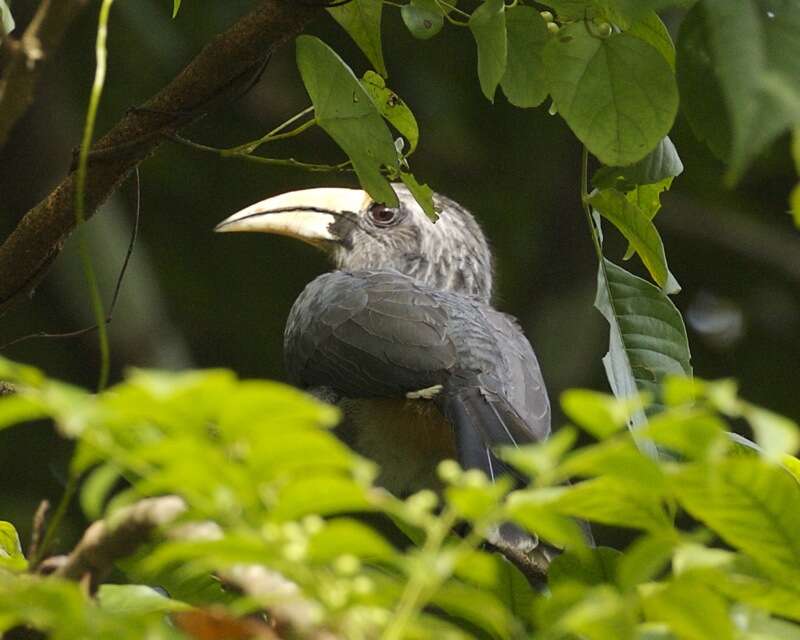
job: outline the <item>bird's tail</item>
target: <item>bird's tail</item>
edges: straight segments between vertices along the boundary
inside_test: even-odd
[[[452,393],[442,394],[442,412],[454,428],[459,462],[466,469],[481,469],[493,480],[504,473],[516,476],[518,480],[522,481],[511,468],[504,464],[492,451],[496,448],[506,446],[519,446],[533,441],[532,435],[522,419],[506,400],[479,387],[468,387]]]

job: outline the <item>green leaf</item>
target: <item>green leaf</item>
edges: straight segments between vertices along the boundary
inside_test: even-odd
[[[384,78],[369,69],[364,75],[361,81],[362,86],[369,95],[384,118],[408,140],[410,147],[407,155],[413,153],[417,146],[419,139],[419,130],[417,122],[412,112],[399,96],[387,87]]]
[[[80,493],[80,505],[89,520],[96,520],[102,516],[104,505],[115,485],[121,477],[121,469],[116,465],[109,462],[95,468],[83,483]]]
[[[800,6],[791,0],[747,0],[734,4],[721,0],[709,0],[703,3],[708,48],[713,56],[714,67],[731,123],[732,143],[728,182],[733,183],[742,175],[757,154],[788,128],[800,120],[800,80],[795,61],[800,54]]]
[[[800,513],[800,485],[795,478],[783,469],[756,457],[723,459],[711,465],[688,465],[675,473],[672,479],[673,489],[680,502],[690,514],[714,530],[725,542],[757,559],[759,564],[783,576],[787,571],[796,576],[800,574]]]
[[[682,317],[668,297],[656,287],[604,259],[598,274],[598,285],[595,306],[610,324],[610,338],[609,351],[602,360],[613,392],[619,398],[631,398],[642,392],[650,393],[654,397],[660,382],[664,376],[671,374],[691,376],[690,354],[686,332]],[[633,415],[631,425],[635,428],[647,421],[642,411]]]
[[[632,589],[639,585],[650,581],[666,567],[670,559],[677,540],[675,535],[662,532],[656,532],[638,538],[631,544],[617,563],[616,580],[622,590]]]
[[[1,43],[4,37],[14,30],[15,26],[15,22],[6,0],[0,0],[0,41]]]
[[[314,106],[318,124],[334,139],[350,158],[362,185],[375,201],[392,206],[397,206],[397,198],[388,181],[381,172],[383,167],[398,168],[398,155],[391,135],[375,104],[366,92],[350,69],[332,49],[316,37],[302,35],[297,38],[297,63],[304,83]],[[358,7],[361,3],[355,2],[337,8]]]
[[[728,614],[727,604],[722,597],[703,584],[689,580],[680,580],[664,585],[660,585],[650,590],[643,600],[643,606],[647,620],[665,623],[680,638],[688,640],[706,640],[713,638],[720,640],[732,640],[734,636],[733,626]]]
[[[707,144],[711,151],[722,160],[726,162],[730,155],[731,137],[731,124],[723,99],[721,87],[715,75],[716,62],[714,54],[708,43],[708,29],[703,4],[698,4],[683,20],[678,38],[676,68],[681,98],[681,111],[688,121],[696,137]]]
[[[511,104],[522,108],[535,107],[543,102],[548,92],[542,53],[549,36],[545,22],[539,13],[534,8],[519,4],[506,10],[507,50],[507,63],[505,72],[500,83],[503,91]]]
[[[596,547],[580,553],[568,551],[553,559],[548,572],[548,585],[552,588],[557,588],[562,582],[576,582],[591,586],[600,585],[606,583],[614,583],[617,565],[622,555],[620,551],[607,547]]]
[[[699,460],[704,459],[715,451],[722,443],[726,442],[726,424],[714,414],[701,410],[689,409],[664,412],[650,418],[649,424],[643,429],[643,435],[669,451],[679,454],[685,458],[692,460]]]
[[[322,564],[331,562],[345,553],[351,554],[363,560],[372,561],[392,562],[396,560],[398,555],[394,547],[372,528],[358,521],[346,518],[337,518],[327,522],[319,532],[312,536],[309,542],[308,557],[309,561]]]
[[[571,389],[564,392],[561,397],[562,408],[569,419],[599,440],[605,439],[625,428],[633,409],[642,409],[642,403],[636,398],[629,400],[620,400],[606,394],[588,390]]]
[[[435,0],[413,0],[401,7],[401,16],[405,25],[413,36],[419,39],[428,39],[439,33],[443,27],[444,21],[444,14],[442,10]]]
[[[563,427],[557,431],[544,441],[515,447],[506,447],[500,450],[501,458],[524,473],[532,479],[550,474],[556,468],[563,457],[573,446],[577,438],[575,429],[568,427]]]
[[[384,77],[388,76],[383,55],[381,35],[381,23],[383,3],[372,0],[351,0],[350,2],[334,7],[328,8],[328,12],[347,32],[363,52],[375,69]]]
[[[495,595],[488,591],[477,589],[467,584],[450,581],[438,590],[431,599],[431,604],[440,609],[450,616],[467,621],[488,633],[491,637],[500,638],[507,638],[519,635],[518,623],[499,599]]]
[[[28,566],[28,562],[23,554],[18,534],[14,526],[9,522],[0,520],[0,568],[14,572],[21,572],[27,570]]]
[[[593,208],[616,227],[624,236],[639,256],[652,277],[662,289],[668,289],[669,275],[663,244],[656,228],[650,219],[635,205],[621,193],[612,188],[593,192],[588,201]]]
[[[559,112],[575,134],[602,163],[613,166],[633,164],[647,155],[670,130],[677,111],[678,95],[673,73],[668,63],[659,51],[646,42],[626,33],[613,34],[606,38],[595,37],[584,22],[566,25],[545,47],[543,55],[552,98]]]
[[[269,513],[270,518],[278,521],[295,520],[309,514],[325,516],[353,512],[375,510],[367,496],[367,490],[360,484],[340,474],[326,473],[318,473],[294,479],[281,488],[276,503]]]
[[[662,498],[657,487],[647,487],[634,484],[624,478],[608,476],[600,477],[583,481],[569,487],[559,496],[554,505],[558,512],[567,515],[613,526],[642,529],[655,532],[671,529],[672,524],[662,505]]]
[[[401,170],[400,175],[402,181],[406,186],[414,197],[417,202],[422,208],[425,214],[434,222],[438,219],[438,214],[434,206],[433,198],[434,194],[433,190],[426,184],[420,184],[412,174]]]
[[[660,141],[655,149],[638,162],[626,167],[602,167],[593,175],[592,182],[597,189],[615,188],[622,191],[630,191],[638,185],[645,185],[662,182],[666,179],[675,177],[681,174],[684,168],[676,149],[668,136]]]
[[[509,517],[530,531],[556,545],[569,548],[580,548],[585,547],[585,540],[579,525],[572,519],[556,512],[556,505],[565,487],[540,489],[529,489],[512,492],[509,496],[506,504]]]
[[[172,15],[173,19],[176,17],[180,9],[182,0],[173,0],[173,11]]]
[[[46,417],[48,415],[41,403],[36,399],[27,394],[15,393],[16,394],[0,397],[0,430],[18,424],[35,420]]]
[[[105,610],[118,614],[139,614],[157,612],[189,611],[192,607],[185,603],[166,597],[151,587],[143,585],[123,584],[102,584],[98,590],[97,597],[100,607]]]
[[[565,637],[572,638],[576,637],[589,640],[633,640],[634,636],[635,614],[630,605],[616,590],[606,584],[592,588],[580,587],[584,592],[576,592],[574,584],[567,589],[561,588],[555,590],[549,607],[543,606],[545,602],[540,603],[540,611],[545,611],[549,608],[557,609],[563,607],[556,618],[544,628],[557,630],[562,633],[554,637]],[[566,603],[561,601],[565,590],[568,594]]]
[[[650,457],[642,455],[631,441],[626,439],[614,439],[589,447],[583,447],[571,453],[558,468],[561,478],[577,477],[610,476],[621,477],[631,482],[654,488],[664,486],[664,475],[659,467]]]
[[[478,75],[481,88],[486,98],[493,102],[496,89],[503,77],[506,69],[508,49],[507,45],[506,21],[504,0],[486,0],[470,15],[469,26],[476,42],[478,54]]]
[[[674,71],[676,59],[675,47],[669,32],[663,22],[653,10],[646,13],[632,24],[626,31],[630,35],[634,36],[650,44],[662,54]]]
[[[800,430],[797,423],[790,419],[770,411],[750,405],[745,405],[742,412],[752,427],[756,441],[766,457],[779,463],[787,455],[794,455],[800,446]]]

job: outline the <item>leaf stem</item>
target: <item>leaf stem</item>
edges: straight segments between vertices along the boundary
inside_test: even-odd
[[[86,201],[86,187],[88,156],[93,136],[97,113],[105,82],[107,62],[107,28],[110,10],[114,0],[103,0],[99,15],[95,49],[96,59],[95,75],[86,116],[85,125],[82,138],[76,175],[75,210],[76,226],[81,227],[85,221]],[[85,278],[89,289],[92,308],[98,330],[101,364],[97,387],[100,392],[107,386],[110,366],[110,353],[108,335],[105,320],[106,316],[84,230],[80,228],[79,243],[79,251]]]
[[[427,561],[435,563],[445,539],[457,520],[455,512],[451,509],[446,509],[427,531],[426,541],[419,554],[415,559],[411,574],[399,601],[395,614],[382,636],[383,640],[400,640],[406,635],[407,627],[422,604],[424,594],[441,579],[437,572],[437,568]]]
[[[310,106],[278,126],[257,140],[240,145],[229,149],[223,150],[223,155],[235,155],[240,152],[251,153],[264,144],[272,141],[289,138],[297,135],[317,124],[316,117],[287,132],[281,133],[283,130],[303,117],[314,111],[314,107]]]
[[[38,547],[35,555],[31,560],[31,566],[36,567],[44,558],[52,543],[56,533],[66,513],[68,507],[77,490],[79,474],[70,469],[69,474],[65,488],[59,503],[47,528],[43,539],[41,543]]]
[[[168,137],[175,142],[200,151],[208,152],[217,154],[223,157],[234,157],[262,164],[292,167],[314,172],[326,172],[345,171],[350,169],[351,161],[349,160],[334,165],[309,163],[299,161],[293,158],[269,158],[250,154],[243,152],[235,152],[230,149],[223,149],[206,145],[192,141],[175,134]]]

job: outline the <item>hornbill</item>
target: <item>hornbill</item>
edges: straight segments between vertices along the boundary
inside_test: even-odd
[[[341,406],[343,413],[342,438],[356,450],[380,464],[379,483],[398,496],[437,486],[436,467],[441,459],[456,458],[464,468],[478,468],[493,479],[506,469],[492,450],[497,446],[520,445],[545,439],[550,431],[550,406],[537,358],[514,318],[491,307],[493,276],[492,254],[479,224],[465,208],[440,194],[433,198],[440,217],[434,224],[403,185],[393,185],[400,205],[393,207],[372,200],[364,190],[340,188],[317,188],[286,193],[255,203],[218,224],[216,231],[254,231],[285,235],[305,241],[326,252],[337,269],[314,279],[294,302],[285,327],[284,358],[291,382]],[[519,540],[519,534],[510,530],[502,535]]]

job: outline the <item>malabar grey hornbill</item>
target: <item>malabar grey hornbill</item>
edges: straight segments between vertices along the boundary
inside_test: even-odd
[[[295,237],[326,251],[336,269],[313,280],[297,298],[286,323],[284,349],[285,363],[292,382],[338,404],[344,411],[343,440],[381,466],[380,483],[398,496],[437,486],[436,467],[441,459],[456,458],[464,468],[478,468],[493,478],[505,469],[492,449],[544,440],[550,432],[549,402],[537,358],[514,318],[492,308],[493,263],[490,248],[478,223],[466,209],[441,194],[433,198],[440,217],[434,224],[403,185],[394,185],[400,204],[394,208],[372,200],[364,190],[320,187],[270,197],[231,216],[218,225],[216,231],[258,231]]]

